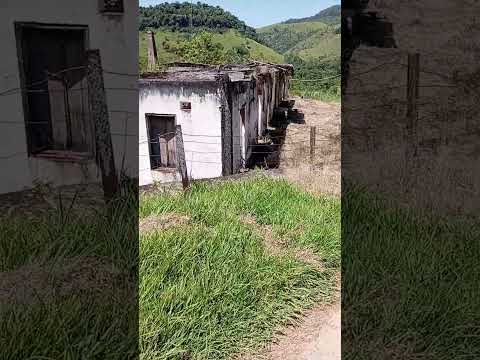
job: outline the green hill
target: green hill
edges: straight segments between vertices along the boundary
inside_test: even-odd
[[[241,34],[236,30],[231,29],[222,33],[211,33],[212,39],[215,44],[219,44],[224,53],[228,54],[232,51],[244,51],[244,60],[255,60],[276,63],[284,63],[284,56],[278,53],[274,50],[251,39]],[[189,41],[189,34],[176,31],[160,30],[156,30],[155,37],[159,61],[162,64],[171,62],[184,60],[178,50],[184,44]],[[140,70],[145,72],[147,65],[147,45],[144,31],[139,33],[140,38],[139,41],[140,47],[139,52]]]
[[[287,54],[295,54],[306,60],[315,58],[324,57],[332,58],[333,57],[340,57],[341,49],[341,35],[333,33],[322,33],[318,32],[300,42],[287,52]]]
[[[317,98],[326,101],[340,101],[340,77],[341,67],[340,63],[341,47],[340,6],[334,6],[320,12],[315,16],[299,19],[292,19],[285,22],[257,29],[258,38],[261,43],[274,49],[285,56],[286,61],[294,65],[295,69],[295,77],[291,86],[292,93],[304,96]]]
[[[319,33],[323,34],[328,31],[329,27],[327,24],[320,22],[303,22],[305,23],[285,24],[277,24],[262,28],[257,30],[259,40],[263,43],[268,45],[272,48],[281,53],[285,53],[297,45],[297,44],[306,40],[313,35]]]
[[[340,56],[341,49],[340,6],[333,6],[320,12],[316,15],[308,18],[298,19],[292,19],[285,22],[257,29],[258,38],[261,43],[266,45],[285,55],[293,54],[299,56],[304,60],[322,57],[322,58]]]
[[[335,5],[321,11],[317,14],[311,17],[296,19],[290,19],[284,22],[288,24],[292,23],[315,22],[323,22],[329,24],[336,24],[340,23],[341,19],[341,5]]]
[[[268,62],[275,63],[284,63],[284,56],[273,49],[247,37],[243,36],[235,30],[230,30],[226,32],[221,34],[214,34],[214,41],[221,44],[225,50],[230,50],[234,48],[237,48],[243,45],[247,48],[250,54],[250,59],[255,60]]]

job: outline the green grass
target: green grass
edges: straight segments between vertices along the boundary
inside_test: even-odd
[[[334,92],[330,90],[325,90],[316,88],[310,89],[307,87],[300,85],[293,84],[290,89],[290,93],[295,96],[303,97],[307,99],[311,99],[318,100],[323,102],[332,103],[337,103],[341,102],[341,96],[338,92]]]
[[[314,58],[323,57],[339,57],[341,50],[341,38],[340,34],[324,33],[318,32],[304,40],[295,45],[288,53],[295,54],[301,57],[302,59],[307,60]]]
[[[431,216],[415,214],[411,211],[394,209],[378,199],[350,186],[344,188],[342,200],[342,281],[343,353],[342,358],[349,359],[393,358],[452,359],[478,359],[480,354],[480,304],[478,300],[478,275],[480,271],[480,233],[478,223],[466,223],[461,220],[438,219]]]
[[[260,176],[254,179],[210,185],[197,184],[185,195],[158,195],[142,199],[140,206],[140,217],[176,212],[188,215],[191,223],[152,234],[142,234],[140,242],[141,259],[140,272],[140,328],[142,359],[226,359],[234,353],[246,351],[270,340],[276,327],[288,322],[319,298],[329,301],[340,264],[340,204],[337,198],[316,198],[293,187],[286,182]],[[270,225],[275,236],[285,241],[290,249],[309,249],[321,259],[325,267],[323,272],[291,255],[272,255],[265,249],[262,237],[254,227],[241,221],[241,215],[254,216],[260,226]]]
[[[137,295],[134,288],[125,296],[123,285],[136,283],[138,255],[137,246],[137,220],[138,206],[134,195],[126,198],[116,200],[111,209],[100,210],[93,219],[84,220],[65,219],[65,213],[54,212],[47,217],[29,220],[16,218],[0,220],[0,270],[2,279],[7,279],[15,270],[31,268],[34,272],[18,285],[27,287],[29,281],[35,281],[35,276],[43,271],[61,272],[66,264],[72,264],[73,259],[91,258],[104,259],[122,271],[117,283],[107,296],[86,290],[72,292],[56,298],[53,302],[44,301],[44,296],[28,305],[17,304],[12,302],[1,303],[0,309],[0,359],[74,359],[87,358],[110,359],[127,358],[138,351],[138,318]]]

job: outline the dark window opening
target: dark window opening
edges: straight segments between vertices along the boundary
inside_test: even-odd
[[[181,102],[180,105],[181,110],[184,111],[191,111],[191,102]]]
[[[175,115],[160,115],[148,114],[146,117],[148,129],[151,169],[153,170],[165,168],[176,168],[176,153],[175,130]]]
[[[94,147],[93,130],[89,109],[86,76],[87,27],[66,27],[43,25],[17,24],[17,36],[22,83],[26,128],[29,154],[38,156],[43,155],[54,158],[60,158],[68,153],[76,153],[72,158],[78,158],[81,153],[85,157],[92,157]]]
[[[100,12],[105,13],[123,13],[124,11],[124,7],[123,0],[99,0],[99,6]]]

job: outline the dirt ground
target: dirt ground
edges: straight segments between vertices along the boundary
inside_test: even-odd
[[[341,133],[341,115],[340,104],[334,103],[326,103],[316,100],[297,98],[295,105],[305,116],[305,124],[290,124],[287,129],[285,141],[278,171],[284,177],[311,192],[319,194],[340,195],[341,189],[341,145],[340,141]],[[315,150],[312,163],[310,151],[310,129],[313,125],[316,129]]]
[[[392,23],[397,48],[390,49],[361,46],[352,54],[350,78],[342,100],[344,113],[342,117],[343,137],[343,177],[360,183],[392,200],[395,204],[428,211],[444,216],[470,216],[478,218],[480,193],[480,171],[478,165],[480,124],[478,120],[479,100],[480,70],[478,66],[478,58],[480,54],[480,23],[476,15],[480,9],[480,2],[471,0],[420,1],[398,0],[370,0],[369,10],[376,11]],[[418,53],[419,59],[419,78],[417,108],[418,115],[413,127],[409,131],[407,112],[408,54]]]
[[[65,214],[72,211],[79,214],[83,217],[87,214],[95,214],[95,210],[104,206],[103,190],[100,184],[82,184],[62,187],[54,189],[46,185],[42,186],[37,186],[33,189],[15,193],[0,194],[0,217],[7,217],[16,216],[30,218],[44,217],[50,214],[57,214],[62,211]]]
[[[340,277],[338,283],[338,287],[334,304],[328,306],[320,304],[305,313],[303,318],[298,325],[288,327],[279,331],[282,333],[275,341],[256,353],[242,355],[235,360],[341,360],[341,312],[340,289]]]

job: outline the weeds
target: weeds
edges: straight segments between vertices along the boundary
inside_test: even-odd
[[[477,294],[480,250],[478,239],[480,235],[478,224],[455,222],[425,216],[421,217],[409,211],[387,207],[384,202],[350,185],[343,188],[342,213],[342,274],[343,284],[342,323],[343,359],[398,358],[447,359],[461,358],[470,359],[478,358],[480,351],[479,337],[480,309]],[[356,349],[354,354],[348,349]]]
[[[162,195],[142,199],[139,212],[142,218],[179,211],[189,217],[189,223],[163,231],[141,235],[140,295],[141,350],[143,359],[224,359],[235,353],[258,346],[270,340],[276,327],[293,320],[319,298],[328,303],[331,298],[340,259],[339,201],[332,198],[316,198],[297,189],[286,182],[260,177],[249,180],[225,182],[217,185],[197,184],[186,194]],[[241,220],[243,215],[254,216],[258,225],[270,226],[275,235],[283,239],[290,249],[311,249],[324,263],[323,271],[290,255],[273,255],[265,248],[263,240],[255,227]]]
[[[98,358],[107,359],[133,358],[137,352],[138,342],[138,299],[137,295],[138,233],[138,202],[135,194],[127,194],[120,198],[116,199],[109,208],[96,210],[95,216],[80,217],[65,213],[66,209],[55,211],[44,217],[35,219],[13,218],[0,220],[0,282],[2,290],[0,294],[0,359],[50,358],[63,359]]]

